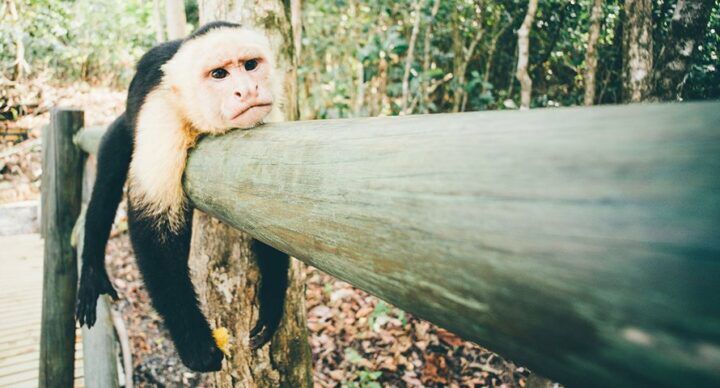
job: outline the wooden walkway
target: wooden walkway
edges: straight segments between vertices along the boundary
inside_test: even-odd
[[[42,290],[43,242],[38,234],[29,234],[25,235],[0,236],[0,387],[34,387],[38,385]],[[82,354],[80,332],[78,329],[76,341],[75,387],[83,387]]]

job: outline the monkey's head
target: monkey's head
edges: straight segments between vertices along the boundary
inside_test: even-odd
[[[268,39],[259,32],[228,23],[218,23],[215,28],[211,25],[204,27],[188,37],[182,44],[177,53],[163,67],[164,74],[163,82],[170,91],[170,95],[178,109],[188,122],[200,133],[219,134],[231,128],[249,128],[260,124],[280,101],[280,83],[277,78],[274,61]]]

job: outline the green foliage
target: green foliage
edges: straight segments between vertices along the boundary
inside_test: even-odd
[[[7,78],[16,78],[12,70],[16,59],[16,36],[20,36],[25,52],[24,58],[31,68],[31,76],[44,75],[56,83],[79,80],[125,86],[131,77],[135,62],[154,42],[153,29],[149,28],[152,8],[151,3],[139,0],[116,1],[112,0],[84,0],[70,1],[48,0],[15,0],[18,16],[17,20],[5,17],[0,28],[0,63]]]
[[[415,1],[308,0],[305,4],[303,47],[300,71],[300,95],[303,118],[331,118],[399,114],[401,106],[402,80],[413,25]],[[527,0],[484,1],[476,0],[441,1],[436,15],[432,19],[433,0],[425,0],[409,80],[410,100],[419,100],[412,107],[411,113],[444,112],[456,110],[515,109],[519,101],[519,85],[515,77],[517,58],[517,30],[526,12]],[[585,60],[592,0],[549,0],[540,2],[530,36],[530,74],[533,80],[533,107],[581,105],[583,99]],[[620,103],[622,94],[621,0],[604,0],[598,46],[597,87],[596,99],[600,103]],[[720,20],[716,4],[703,43],[699,49],[683,90],[686,98],[720,98],[720,77],[718,55]],[[667,31],[677,0],[654,0],[654,38],[659,41],[667,38]],[[474,51],[466,58],[467,50],[476,36],[480,38]]]
[[[382,387],[380,383],[375,381],[382,376],[382,371],[372,371],[362,370],[357,372],[357,381],[347,383],[347,387],[352,388],[380,388]]]
[[[394,317],[401,321],[404,326],[407,322],[404,311],[393,307],[381,300],[376,305],[373,311],[369,317],[369,323],[370,329],[376,332],[380,331],[381,326],[388,322],[388,321]]]
[[[354,372],[352,381],[347,381],[343,383],[343,387],[354,388],[380,388],[381,386],[377,380],[382,376],[382,371],[371,371],[364,369],[355,370],[355,367],[361,367],[368,364],[370,362],[364,358],[353,348],[346,348],[344,354],[344,359],[352,365],[352,369]]]
[[[685,99],[695,99],[720,98],[720,3],[716,3],[712,13],[711,13],[705,38],[695,53],[695,60],[687,79],[684,88]]]
[[[527,0],[490,1],[486,0],[306,0],[303,5],[303,33],[301,58],[298,70],[301,114],[303,118],[330,118],[493,109],[515,109],[519,101],[519,85],[515,77],[517,58],[517,30],[527,10]],[[140,0],[4,0],[0,10],[0,64],[5,79],[42,76],[58,83],[80,80],[125,87],[133,72],[134,62],[155,43],[153,2]],[[532,105],[536,107],[578,105],[583,100],[585,61],[592,0],[546,0],[540,2],[530,36],[529,72],[533,81]],[[596,100],[600,103],[619,103],[622,95],[622,0],[604,0],[598,51]],[[715,4],[705,37],[697,49],[681,91],[685,99],[720,98],[719,46],[720,5]],[[654,39],[659,43],[667,38],[677,0],[653,0]],[[421,1],[419,32],[414,42],[414,53],[410,61],[406,96],[403,82],[410,46],[417,1]],[[198,26],[197,0],[185,0],[188,23]],[[16,5],[18,18],[11,17],[10,4]],[[407,112],[400,112],[407,97]],[[20,54],[29,67],[17,60]],[[656,52],[662,44],[654,44]]]

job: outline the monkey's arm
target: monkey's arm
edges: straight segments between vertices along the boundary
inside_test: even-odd
[[[258,263],[261,273],[261,283],[259,293],[260,308],[258,321],[250,333],[250,345],[254,348],[259,348],[269,341],[276,331],[282,319],[286,292],[288,284],[288,274],[290,259],[288,255],[257,240],[253,240],[252,249],[258,259]]]
[[[86,213],[85,224],[84,245],[82,257],[82,266],[76,313],[76,317],[81,327],[85,323],[89,328],[94,325],[96,318],[96,303],[100,294],[108,294],[117,300],[117,294],[109,280],[104,264],[105,249],[117,208],[122,196],[123,186],[126,179],[133,148],[133,138],[132,129],[128,126],[126,115],[122,114],[110,126],[101,141],[97,157],[97,174],[90,200]]]
[[[192,222],[192,209],[186,209],[182,224],[174,231],[161,226],[166,220],[144,214],[136,208],[135,195],[131,184],[128,205],[128,215],[130,234],[139,268],[155,309],[162,317],[184,364],[193,370],[204,372],[220,370],[223,357],[222,351],[217,347],[209,325],[199,306],[197,296],[190,278],[188,260]]]

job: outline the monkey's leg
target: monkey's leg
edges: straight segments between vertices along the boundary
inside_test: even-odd
[[[254,239],[252,248],[257,257],[261,273],[261,282],[259,294],[260,308],[258,321],[250,333],[251,338],[250,345],[254,348],[260,348],[271,339],[278,327],[283,316],[285,297],[288,284],[288,274],[290,259],[288,255]]]
[[[105,249],[117,208],[122,196],[123,186],[126,179],[131,157],[133,144],[132,131],[127,124],[124,113],[114,121],[103,136],[100,145],[97,158],[97,173],[90,200],[86,213],[85,224],[84,244],[76,317],[80,325],[86,324],[90,328],[95,323],[97,298],[101,294],[108,294],[117,300],[117,294],[110,282],[104,265]]]
[[[162,317],[184,364],[192,370],[203,372],[220,370],[223,357],[222,352],[216,345],[209,325],[198,304],[197,296],[190,278],[188,263],[192,216],[191,211],[186,212],[184,225],[175,233],[163,228],[159,228],[155,220],[138,214],[132,203],[132,193],[130,193],[129,210],[129,222],[131,238],[139,267],[154,307]]]

